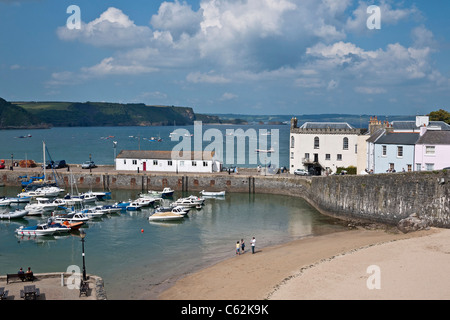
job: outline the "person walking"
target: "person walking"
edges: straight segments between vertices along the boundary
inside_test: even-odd
[[[255,243],[256,241],[254,236],[251,241],[252,253],[253,255],[255,252]]]
[[[236,246],[236,255],[240,255],[240,246],[239,241],[237,241]]]
[[[245,243],[243,239],[241,239],[241,248],[243,254],[245,250]]]

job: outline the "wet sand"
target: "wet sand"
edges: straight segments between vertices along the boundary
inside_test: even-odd
[[[406,234],[381,230],[359,229],[321,236],[301,239],[290,243],[267,248],[257,247],[256,253],[252,254],[250,250],[239,256],[231,258],[183,278],[158,296],[159,300],[258,300],[271,299],[275,300],[304,299],[349,299],[450,299],[450,276],[447,275],[450,264],[450,230],[434,228]],[[369,266],[377,266],[380,273],[367,270]],[[368,282],[370,287],[381,283],[380,289],[368,289]]]

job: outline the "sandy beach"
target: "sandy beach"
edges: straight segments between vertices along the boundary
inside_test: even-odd
[[[301,239],[290,243],[268,248],[257,247],[256,253],[252,254],[250,250],[181,279],[157,297],[161,300],[261,300],[267,299],[278,300],[302,299],[317,300],[336,299],[340,300],[365,299],[370,300],[385,299],[450,299],[450,277],[447,270],[450,265],[450,230],[436,228],[405,234],[390,231],[358,229],[321,236]]]

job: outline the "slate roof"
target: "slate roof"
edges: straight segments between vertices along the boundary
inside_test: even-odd
[[[178,152],[178,157],[172,155],[172,151],[165,151],[143,150],[122,150],[117,156],[118,159],[134,159],[169,160],[212,160],[214,156],[215,152],[213,151],[208,152],[206,151],[195,151],[189,152],[185,155],[182,151]],[[187,157],[185,158],[182,156],[184,155]]]
[[[415,145],[420,136],[419,133],[406,133],[392,132],[390,133],[386,133],[378,139],[375,143],[376,144],[387,144],[406,145]]]
[[[299,128],[306,129],[355,129],[351,125],[347,123],[331,122],[306,122]]]
[[[417,144],[438,145],[450,145],[450,131],[430,130],[428,130],[418,139]]]
[[[410,130],[419,129],[418,125],[417,127],[415,121],[394,121],[391,123],[395,131],[396,130]],[[450,125],[449,125],[442,121],[429,121],[428,127],[440,127],[442,131],[443,130],[450,130]]]
[[[379,138],[385,133],[385,129],[379,129],[373,133],[366,141],[366,142],[375,143],[378,139]]]

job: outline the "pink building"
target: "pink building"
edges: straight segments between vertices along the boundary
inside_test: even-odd
[[[420,127],[420,137],[416,143],[415,148],[415,171],[422,171],[441,170],[445,168],[450,168],[450,131],[446,130],[441,130],[437,128],[429,127]]]

